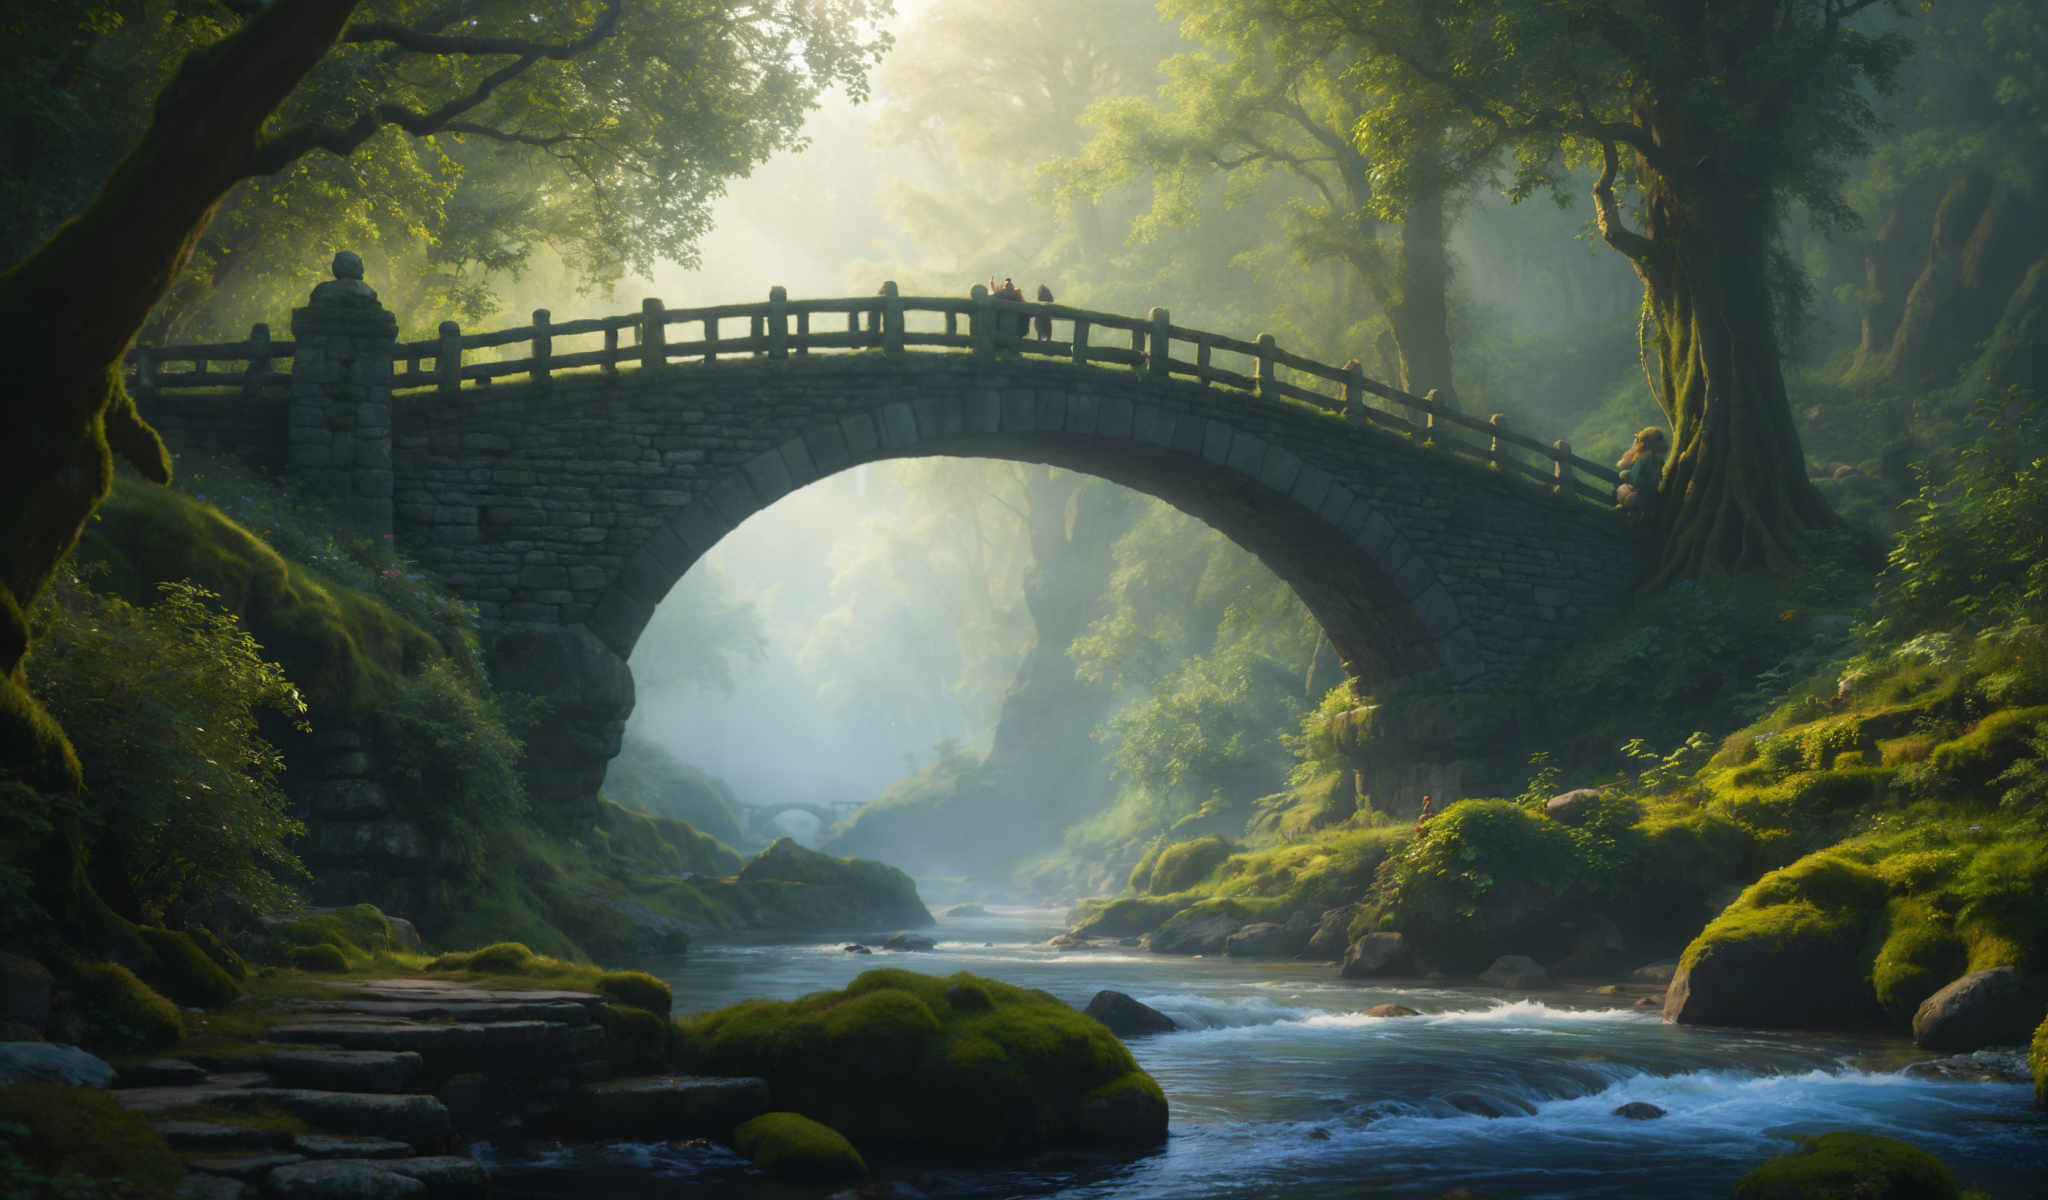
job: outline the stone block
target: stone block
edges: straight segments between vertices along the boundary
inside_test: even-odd
[[[756,497],[743,473],[736,472],[727,475],[708,491],[701,502],[708,502],[735,527],[762,508],[760,500]]]
[[[1393,575],[1392,582],[1403,597],[1413,599],[1436,582],[1436,573],[1421,556],[1413,556]]]
[[[1202,423],[1202,442],[1199,453],[1206,461],[1223,466],[1229,462],[1230,450],[1235,434],[1229,425],[1218,419],[1210,418]]]
[[[1097,408],[1096,430],[1100,436],[1112,438],[1127,439],[1133,436],[1134,407],[1131,401],[1123,397],[1111,395],[1100,398]]]
[[[888,450],[907,450],[918,444],[919,434],[915,416],[910,405],[900,401],[884,405],[880,412],[882,443]]]
[[[1036,393],[1035,408],[1035,425],[1039,431],[1056,432],[1065,429],[1066,413],[1065,393],[1047,390]]]
[[[1327,471],[1312,465],[1305,465],[1298,475],[1289,493],[1296,502],[1311,511],[1318,511],[1334,481]]]
[[[1093,434],[1096,430],[1098,402],[1095,396],[1083,391],[1071,391],[1066,395],[1063,428],[1070,433]]]
[[[1001,426],[1001,407],[999,395],[995,390],[987,388],[977,388],[967,394],[964,404],[964,427],[967,432],[990,433],[998,431]]]
[[[1278,445],[1268,447],[1257,472],[1260,482],[1270,489],[1283,494],[1289,493],[1303,468],[1303,462],[1296,456]]]
[[[839,427],[849,454],[849,463],[865,462],[877,456],[881,445],[879,432],[872,417],[866,413],[855,413],[841,419]]]
[[[761,506],[771,505],[792,490],[792,483],[779,449],[763,452],[748,460],[743,469]]]
[[[778,449],[792,490],[800,489],[821,477],[803,438],[792,438],[785,441]]]
[[[1142,404],[1134,406],[1133,417],[1133,436],[1139,441],[1163,447],[1169,447],[1173,440],[1175,422],[1172,415],[1155,406]]]
[[[1036,394],[1026,389],[1008,388],[1001,392],[1001,409],[1000,428],[1002,432],[1032,432],[1036,430]]]

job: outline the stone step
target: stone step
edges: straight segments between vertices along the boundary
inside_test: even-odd
[[[274,1043],[325,1045],[348,1050],[413,1051],[428,1057],[438,1054],[530,1054],[562,1051],[571,1043],[567,1026],[537,1020],[439,1024],[425,1024],[408,1021],[364,1018],[355,1020],[320,1020],[279,1024],[266,1030],[262,1040]]]
[[[699,1136],[726,1137],[737,1124],[770,1110],[770,1095],[766,1081],[757,1077],[666,1075],[618,1078],[577,1087],[573,1099],[552,1121],[586,1136],[632,1140],[668,1140]]]
[[[416,1051],[288,1049],[270,1053],[263,1058],[264,1070],[278,1086],[333,1091],[397,1094],[409,1091],[424,1073],[424,1058]]]
[[[164,1086],[179,1086],[204,1083],[208,1072],[198,1064],[178,1059],[156,1058],[121,1068],[114,1086],[118,1088]]]
[[[189,1085],[111,1089],[107,1094],[124,1108],[135,1112],[146,1112],[212,1103],[267,1082],[268,1077],[258,1072],[209,1075],[205,1082]]]
[[[289,1134],[243,1126],[205,1121],[164,1121],[151,1124],[173,1149],[205,1151],[260,1150],[280,1149],[289,1145]]]
[[[240,1181],[220,1175],[192,1172],[181,1179],[174,1193],[175,1200],[243,1200],[249,1193],[247,1187]]]
[[[416,1146],[438,1144],[451,1133],[448,1110],[437,1098],[426,1095],[395,1095],[261,1087],[221,1095],[220,1103],[276,1106],[324,1132],[398,1140]]]
[[[434,1000],[366,999],[339,1002],[333,1006],[335,1011],[373,1016],[428,1021],[450,1019],[463,1022],[498,1022],[535,1020],[567,1025],[582,1025],[592,1020],[592,1006],[566,1000],[485,1000],[450,1002]]]
[[[482,1165],[471,1159],[454,1156],[431,1156],[393,1159],[330,1159],[282,1166],[271,1171],[264,1181],[265,1193],[281,1200],[356,1200],[361,1197],[390,1197],[419,1196],[434,1200],[479,1200],[486,1195],[489,1179]]]
[[[334,1158],[373,1159],[410,1157],[413,1149],[408,1143],[390,1139],[342,1136],[326,1134],[306,1134],[293,1137],[291,1141],[292,1148],[304,1157],[317,1159]]]
[[[222,1176],[246,1182],[259,1180],[274,1168],[306,1161],[308,1157],[302,1153],[256,1153],[189,1160],[187,1165],[193,1171]]]

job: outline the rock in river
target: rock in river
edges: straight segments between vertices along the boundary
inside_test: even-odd
[[[1123,993],[1106,989],[1097,992],[1084,1011],[1086,1015],[1097,1020],[1121,1037],[1142,1036],[1178,1030],[1178,1024],[1169,1017]]]

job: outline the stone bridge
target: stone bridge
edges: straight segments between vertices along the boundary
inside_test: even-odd
[[[851,816],[866,803],[860,799],[825,803],[783,802],[743,806],[741,815],[748,831],[771,839],[782,835],[782,831],[775,823],[776,819],[788,813],[805,813],[817,819],[821,831]]]
[[[535,798],[581,812],[594,795],[634,699],[627,659],[657,604],[694,562],[745,519],[795,489],[863,462],[928,455],[982,456],[1048,464],[1100,476],[1162,499],[1218,529],[1288,582],[1321,622],[1362,696],[1402,698],[1404,755],[1439,765],[1485,756],[1505,719],[1489,699],[1514,695],[1532,664],[1612,614],[1637,571],[1640,538],[1611,508],[1613,473],[1570,452],[1366,379],[1355,362],[1332,368],[1282,351],[1267,335],[1248,342],[1175,326],[1162,308],[1142,319],[989,297],[902,297],[888,284],[873,298],[755,303],[676,311],[650,299],[638,313],[558,324],[543,310],[521,329],[397,343],[395,325],[346,253],[292,321],[293,342],[271,341],[260,325],[246,343],[137,350],[133,383],[143,410],[174,445],[228,448],[288,474],[435,573],[476,606],[497,685],[547,696],[554,718],[531,747]],[[1046,317],[1051,337],[1032,337],[1031,316]],[[1457,790],[1439,770],[1419,785]]]

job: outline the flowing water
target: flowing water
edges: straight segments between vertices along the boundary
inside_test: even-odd
[[[916,1184],[932,1197],[1296,1198],[1433,1197],[1461,1186],[1509,1200],[1574,1197],[1728,1197],[1737,1178],[1760,1160],[1791,1149],[1790,1135],[1848,1128],[1900,1137],[1940,1155],[1965,1183],[2005,1200],[2048,1197],[2048,1131],[2024,1082],[1968,1080],[1932,1070],[1904,1039],[1665,1026],[1654,1012],[1591,1006],[1600,998],[1569,992],[1522,994],[1480,988],[1373,985],[1342,980],[1331,966],[1288,962],[1160,957],[1133,950],[1056,953],[1037,944],[1062,928],[1057,912],[1007,909],[985,917],[941,920],[936,953],[853,955],[839,949],[846,939],[702,945],[685,957],[643,964],[673,985],[678,1013],[839,988],[863,970],[887,964],[941,975],[964,970],[1047,991],[1079,1007],[1102,987],[1125,992],[1173,1017],[1185,1031],[1131,1042],[1134,1056],[1162,1085],[1171,1104],[1171,1138],[1159,1151],[1135,1157],[1049,1156],[1018,1170],[921,1170]],[[563,1153],[525,1150],[495,1158],[501,1196],[802,1195],[762,1186],[728,1151],[703,1147],[623,1146]],[[1361,1011],[1390,1000],[1422,1011],[1421,1018],[1368,1018]],[[1628,1120],[1611,1111],[1635,1100],[1667,1110],[1661,1120]]]

